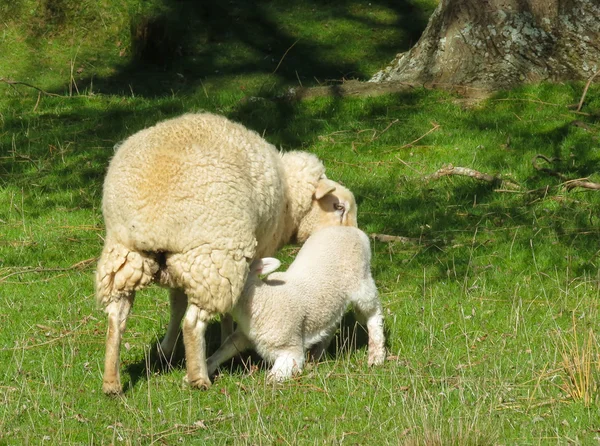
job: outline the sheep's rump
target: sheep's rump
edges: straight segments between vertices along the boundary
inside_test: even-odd
[[[169,287],[183,288],[191,300],[211,314],[229,311],[239,295],[247,274],[247,261],[255,257],[257,243],[264,243],[282,231],[285,208],[285,180],[277,150],[253,132],[222,117],[210,114],[191,114],[163,122],[135,134],[121,144],[110,163],[104,184],[103,207],[106,230],[105,246],[97,268],[97,298],[104,305],[155,280]]]
[[[165,121],[131,136],[118,149],[109,166],[104,185],[103,209],[108,237],[115,239],[130,249],[147,252],[183,253],[203,245],[216,249],[241,251],[248,259],[254,256],[255,240],[278,231],[282,216],[284,200],[284,179],[277,150],[255,133],[220,116],[209,114],[188,114],[175,119]]]

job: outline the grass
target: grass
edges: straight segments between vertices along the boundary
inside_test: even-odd
[[[191,3],[81,2],[48,1],[2,4],[1,77],[26,82],[58,96],[45,95],[27,86],[0,84],[0,351],[0,444],[348,443],[365,444],[588,444],[598,441],[598,400],[599,198],[595,191],[564,188],[564,179],[534,168],[531,161],[537,153],[560,160],[538,164],[570,179],[586,177],[598,182],[600,90],[592,84],[581,115],[567,107],[580,99],[583,84],[533,85],[499,93],[477,106],[465,106],[457,96],[423,89],[376,98],[323,98],[291,104],[276,97],[290,85],[310,86],[352,77],[363,80],[416,40],[435,2],[305,3],[232,1],[227,9],[216,3],[194,12]],[[93,297],[93,264],[102,247],[101,186],[115,143],[154,122],[192,110],[220,112],[254,129],[283,150],[308,149],[323,159],[330,177],[352,188],[359,203],[359,224],[366,232],[410,237],[413,243],[373,241],[373,270],[386,315],[389,357],[384,367],[367,369],[364,333],[347,317],[328,359],[287,384],[268,386],[264,367],[254,358],[223,368],[210,391],[192,391],[182,385],[183,365],[164,371],[149,366],[149,351],[165,332],[169,305],[164,290],[152,287],[139,293],[123,342],[122,371],[126,392],[122,399],[108,399],[100,392],[106,322]],[[470,178],[453,176],[427,181],[426,177],[448,163],[511,179],[520,189],[502,190]],[[289,264],[296,248],[285,247],[280,255]],[[213,326],[208,339],[214,349],[218,327]]]

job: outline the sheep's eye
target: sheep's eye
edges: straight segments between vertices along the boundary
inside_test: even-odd
[[[343,204],[339,203],[335,203],[334,205],[334,209],[337,210],[341,210],[341,211],[345,210],[345,208]]]

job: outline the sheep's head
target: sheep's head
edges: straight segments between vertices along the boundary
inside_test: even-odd
[[[340,184],[326,178],[324,164],[314,155],[306,152],[297,151],[285,153],[281,156],[286,175],[288,207],[287,215],[288,219],[286,226],[287,230],[285,239],[286,243],[294,234],[299,242],[303,242],[314,232],[321,228],[328,226],[357,226],[357,206],[352,192]]]
[[[311,208],[304,218],[301,220],[296,238],[299,242],[303,242],[313,233],[319,229],[329,226],[357,226],[357,206],[354,196],[351,191],[340,184],[326,178],[319,179],[319,181],[313,197]]]

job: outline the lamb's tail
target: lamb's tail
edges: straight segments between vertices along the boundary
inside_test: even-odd
[[[119,243],[111,243],[107,241],[97,266],[96,277],[96,295],[98,303],[105,307],[109,303],[146,286],[152,281],[159,269],[159,265],[156,259],[143,253],[131,250]]]

